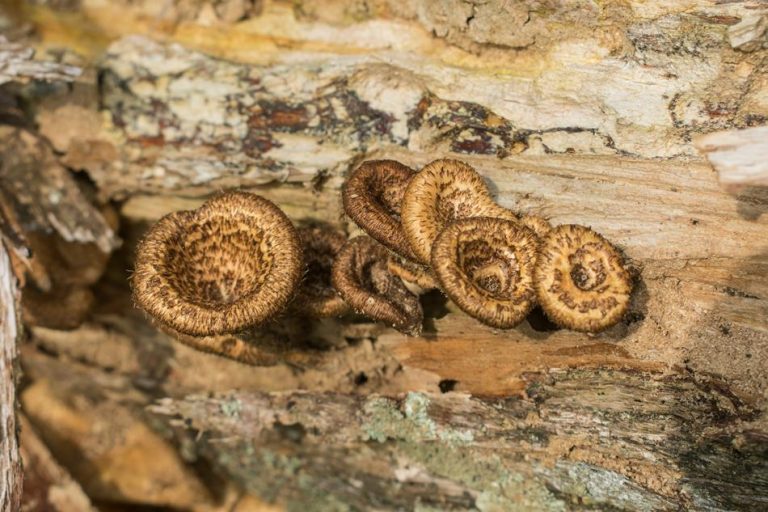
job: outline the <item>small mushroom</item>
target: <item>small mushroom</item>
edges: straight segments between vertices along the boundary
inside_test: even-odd
[[[335,257],[347,241],[347,237],[338,230],[326,225],[317,225],[299,228],[298,233],[302,243],[306,270],[305,277],[293,302],[293,309],[316,318],[333,317],[340,316],[348,312],[350,308],[338,294],[331,283],[331,271]]]
[[[364,162],[350,175],[342,190],[342,197],[345,213],[372,238],[404,257],[411,259],[415,258],[411,248],[404,234],[400,219],[402,199],[409,181],[416,173],[407,166],[392,160],[377,160]]]
[[[369,237],[361,236],[348,241],[337,256],[332,272],[332,281],[334,286],[345,300],[358,312],[378,321],[384,322],[405,334],[418,335],[422,330],[423,312],[418,296],[410,292],[398,277],[390,273],[387,267],[389,256],[388,250]]]
[[[535,305],[535,293],[533,279],[538,241],[533,231],[515,221],[480,217],[457,220],[444,229],[435,240],[431,253],[432,266],[444,293],[469,315],[490,326],[505,329],[513,327],[522,321]]]
[[[258,325],[282,311],[294,295],[302,274],[301,242],[291,222],[276,205],[257,195],[236,191],[215,196],[197,210],[175,212],[160,219],[148,232],[137,248],[135,268],[132,280],[135,303],[161,323],[180,333],[195,336],[208,336],[234,333]]]
[[[583,332],[599,332],[617,323],[624,315],[628,308],[632,289],[632,278],[624,263],[620,252],[603,237],[589,228],[576,225],[561,225],[552,229],[542,240],[535,271],[536,293],[542,308],[549,318],[560,326]]]
[[[391,253],[388,260],[388,268],[391,273],[399,277],[407,286],[411,285],[410,289],[415,293],[419,294],[439,287],[433,272],[430,268],[398,256]]]
[[[470,166],[460,161],[444,159],[434,161],[423,168],[409,183],[402,201],[402,225],[407,239],[418,261],[429,265],[432,245],[440,232],[454,220],[473,217],[491,217],[517,221],[517,214],[495,203],[482,177]]]

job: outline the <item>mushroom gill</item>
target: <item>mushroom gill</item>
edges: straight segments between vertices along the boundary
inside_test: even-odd
[[[395,160],[377,160],[363,162],[350,176],[343,187],[342,198],[345,212],[353,221],[371,237],[388,248],[408,259],[414,259],[414,255],[404,233],[400,220],[402,198],[409,182],[416,172]]]
[[[161,323],[180,333],[195,336],[207,336],[234,333],[259,324],[282,311],[294,295],[302,274],[301,243],[294,227],[282,211],[271,202],[257,195],[236,191],[217,195],[196,210],[175,212],[160,219],[148,232],[137,248],[135,270],[132,278],[133,294],[136,304]]]
[[[494,218],[477,217],[457,220],[444,229],[435,240],[432,250],[432,266],[444,293],[469,315],[490,326],[504,329],[513,327],[522,321],[535,305],[535,294],[533,278],[538,240],[531,230],[514,221]]]
[[[542,308],[549,318],[560,326],[583,332],[599,332],[617,323],[624,315],[628,308],[632,286],[632,278],[624,263],[620,252],[603,237],[589,228],[576,225],[562,225],[554,228],[543,238],[539,252],[535,273],[537,296]]]
[[[471,166],[456,160],[443,159],[434,161],[427,165],[410,181],[403,197],[401,217],[405,235],[418,261],[429,265],[432,245],[440,232],[449,224],[455,220],[474,217],[493,217],[516,222],[517,214],[495,203],[482,177]]]
[[[345,300],[359,313],[392,326],[405,334],[418,335],[421,331],[423,319],[423,312],[418,296],[410,292],[400,279],[389,272],[387,264],[389,257],[388,250],[369,237],[361,236],[348,241],[337,256],[332,272],[332,281],[334,286]]]
[[[299,228],[298,232],[302,245],[306,271],[304,279],[293,302],[293,309],[307,314],[312,317],[319,318],[340,316],[348,312],[350,308],[338,294],[331,282],[331,271],[335,257],[347,241],[345,234],[338,230],[326,225],[315,225]]]

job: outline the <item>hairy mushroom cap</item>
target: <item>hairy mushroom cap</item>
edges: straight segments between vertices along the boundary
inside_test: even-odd
[[[348,241],[339,253],[333,266],[332,279],[334,286],[346,301],[358,312],[378,321],[384,322],[402,332],[411,335],[417,335],[421,332],[423,313],[418,296],[409,291],[400,279],[389,272],[387,265],[389,255],[388,250],[369,237],[362,236]]]
[[[439,287],[433,272],[430,268],[390,253],[388,261],[388,268],[390,272],[398,277],[407,284],[415,285],[418,289],[418,293],[435,289]]]
[[[132,280],[135,303],[158,321],[181,333],[196,336],[206,336],[237,332],[261,323],[283,310],[296,291],[302,272],[301,244],[295,229],[283,212],[271,202],[259,196],[243,192],[230,192],[212,198],[197,210],[176,212],[163,217],[148,232],[137,248],[135,269]]]
[[[632,289],[632,277],[624,265],[623,259],[618,250],[600,235],[587,227],[575,225],[562,225],[552,229],[542,241],[535,271],[537,297],[546,315],[560,326],[583,332],[599,332],[617,323],[627,311]]]
[[[513,327],[522,321],[535,305],[535,294],[533,278],[538,242],[534,232],[514,221],[494,218],[470,218],[456,221],[443,230],[435,240],[432,251],[432,266],[445,294],[469,315],[490,326],[504,329]]]
[[[335,257],[347,241],[346,236],[340,231],[329,226],[320,225],[299,228],[298,233],[302,243],[306,272],[304,279],[293,303],[293,308],[317,318],[340,316],[348,312],[350,308],[337,293],[331,282],[331,271]]]
[[[515,221],[517,217],[512,211],[502,207],[495,203],[482,177],[470,166],[460,161],[444,159],[434,161],[423,168],[410,182],[403,197],[401,219],[406,237],[418,261],[429,265],[432,245],[440,232],[454,220],[475,217],[492,217]]]
[[[400,219],[402,199],[409,181],[416,173],[410,168],[396,161],[390,160],[365,161],[350,176],[342,189],[342,197],[345,213],[372,238],[404,257],[414,260],[414,255],[403,231]]]
[[[534,215],[525,215],[520,218],[521,224],[531,229],[539,238],[543,238],[552,228],[552,227],[548,220],[542,217]]]

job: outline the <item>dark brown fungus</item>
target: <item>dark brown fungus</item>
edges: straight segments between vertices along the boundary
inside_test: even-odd
[[[331,280],[331,271],[334,259],[345,243],[347,239],[343,232],[328,226],[320,225],[299,228],[298,233],[302,243],[306,270],[304,279],[293,303],[293,309],[317,318],[341,316],[349,311],[349,307],[334,289]]]
[[[561,225],[552,229],[542,240],[535,272],[537,296],[542,308],[549,318],[562,327],[584,332],[598,332],[618,323],[627,311],[632,289],[632,278],[619,251],[600,235],[589,228],[576,225]]]
[[[332,272],[332,282],[345,301],[351,305],[356,312],[385,323],[404,333],[411,335],[420,335],[423,319],[423,312],[418,296],[409,291],[400,278],[390,273],[387,267],[389,256],[388,250],[369,237],[357,237],[347,242],[337,256]]]
[[[443,159],[434,161],[423,168],[409,183],[402,201],[402,224],[405,235],[418,261],[429,265],[432,245],[440,232],[454,220],[475,217],[491,217],[515,221],[518,219],[515,213],[495,203],[482,177],[470,166],[460,161]]]
[[[365,161],[350,175],[343,188],[342,195],[344,210],[351,219],[370,236],[385,246],[406,258],[415,259],[413,252],[404,234],[400,219],[402,199],[409,181],[416,173],[407,166],[392,160]]]
[[[432,251],[432,266],[445,294],[469,315],[490,326],[504,329],[513,327],[522,321],[535,305],[535,294],[533,277],[538,239],[531,230],[514,221],[492,218],[471,218],[456,221],[443,230],[435,241]]]
[[[260,196],[243,192],[229,192],[212,198],[197,210],[175,212],[160,219],[148,232],[137,248],[135,268],[132,280],[135,303],[161,323],[180,333],[195,336],[208,336],[234,333],[258,325],[282,311],[296,292],[302,273],[301,244],[297,233],[290,221],[278,207]]]

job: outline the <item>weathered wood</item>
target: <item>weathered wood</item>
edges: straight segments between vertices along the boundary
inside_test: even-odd
[[[422,507],[444,510],[671,510],[759,510],[768,505],[768,440],[749,429],[750,410],[729,394],[685,376],[599,370],[553,371],[528,380],[524,398],[485,399],[456,393],[436,394],[411,393],[397,398],[308,393],[226,394],[211,397],[195,396],[179,401],[164,399],[150,410],[166,417],[169,424],[196,437],[197,449],[256,495],[286,504],[288,510],[409,510]]]
[[[15,511],[20,503],[22,488],[22,467],[18,446],[16,412],[16,382],[18,378],[16,343],[19,335],[17,326],[19,294],[8,254],[3,243],[0,242],[0,511]]]
[[[724,187],[768,186],[768,126],[745,129],[717,132],[703,136],[696,140],[696,145],[705,155],[718,172],[720,182]]]
[[[59,80],[71,81],[81,74],[81,69],[74,66],[65,65],[54,62],[37,61],[33,59],[35,53],[34,49],[17,43],[9,42],[5,36],[0,35],[0,84],[13,81],[20,82],[32,80],[46,80],[50,81]]]

